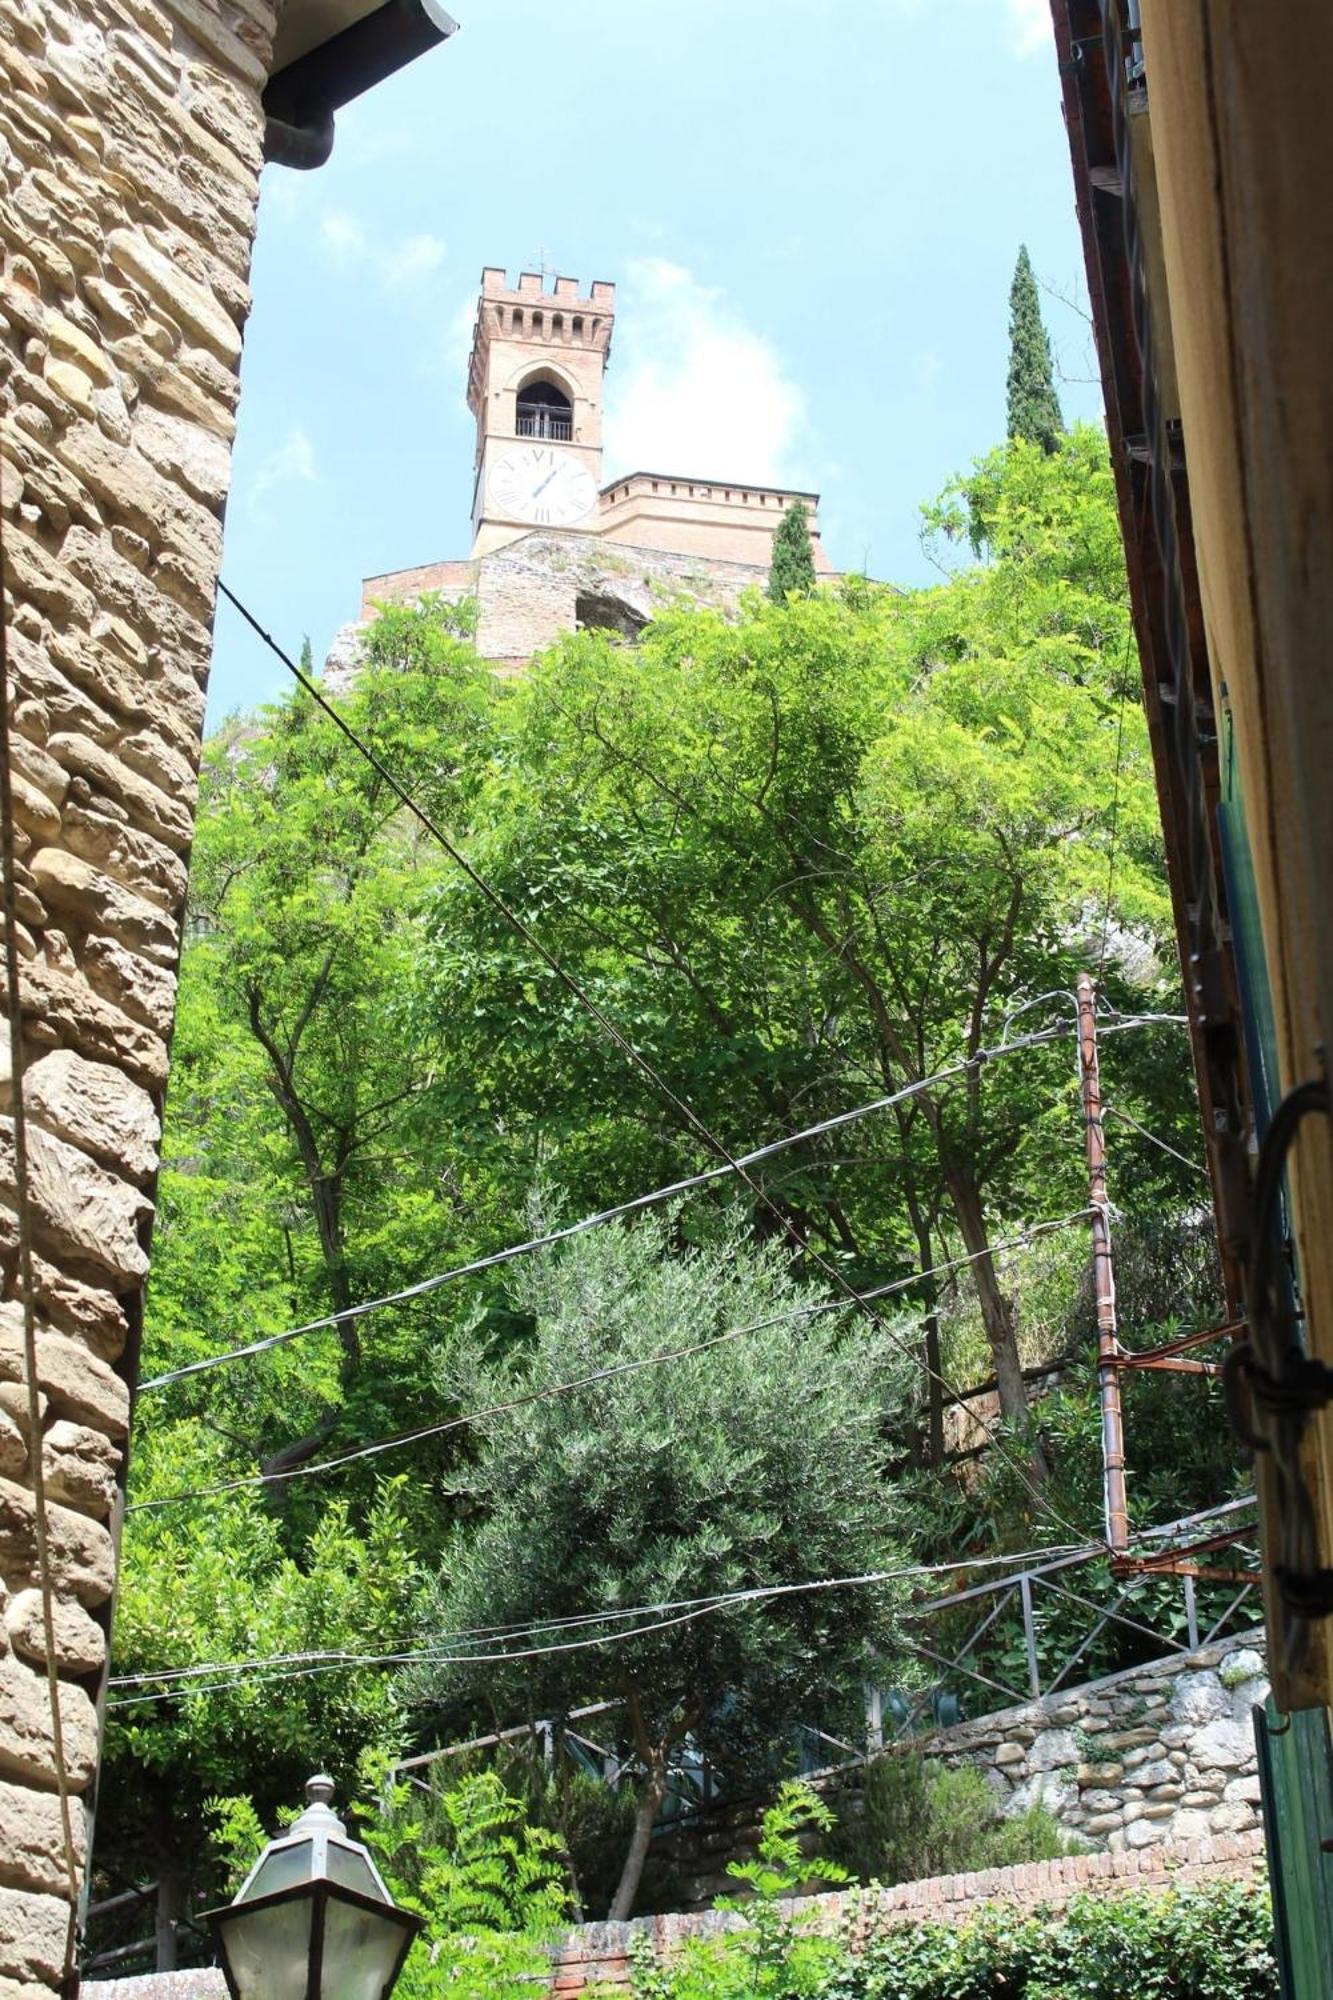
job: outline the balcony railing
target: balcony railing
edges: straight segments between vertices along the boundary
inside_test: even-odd
[[[522,437],[534,437],[557,441],[569,441],[572,437],[572,419],[570,415],[539,407],[534,409],[519,411],[517,417],[517,434]]]

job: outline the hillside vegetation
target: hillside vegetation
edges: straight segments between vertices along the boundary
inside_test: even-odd
[[[225,726],[207,746],[116,1632],[115,1688],[97,1836],[100,1865],[205,1905],[223,1886],[208,1828],[270,1824],[313,1768],[331,1768],[345,1802],[387,1758],[607,1701],[590,1734],[630,1768],[639,1809],[604,1880],[628,1909],[670,1750],[688,1741],[749,1781],[782,1773],[796,1723],[855,1730],[863,1680],[919,1686],[904,1615],[940,1585],[902,1570],[1096,1538],[1101,1510],[1085,1224],[998,1249],[1087,1205],[1069,992],[1090,968],[1109,1008],[1178,1014],[1174,943],[1106,446],[1087,428],[1044,446],[1014,438],[926,512],[939,583],[903,593],[856,579],[723,618],[669,605],[632,647],[597,631],[570,635],[516,680],[497,681],[473,652],[465,613],[432,604],[383,612],[342,715],[491,888],[479,890],[304,692]],[[1106,1036],[1103,1058],[1124,1339],[1140,1345],[1218,1313],[1187,1040],[1171,1023]],[[1127,1387],[1130,1507],[1140,1527],[1227,1498],[1237,1477],[1207,1383],[1154,1375]],[[882,1097],[885,1108],[581,1238],[358,1314],[353,1309],[720,1163]],[[993,1376],[1003,1420],[995,1447],[957,1466],[946,1459],[949,1393]],[[1060,1359],[1060,1387],[1029,1408],[1023,1367]],[[803,1596],[774,1586],[887,1571],[888,1581]],[[1087,1669],[1125,1663],[1135,1635],[1107,1628]],[[219,1367],[194,1366],[311,1321],[314,1329]]]

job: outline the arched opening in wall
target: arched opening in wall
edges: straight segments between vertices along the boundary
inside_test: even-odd
[[[572,438],[572,407],[569,398],[561,388],[549,380],[539,379],[526,384],[517,394],[517,435],[567,441]]]
[[[580,593],[575,600],[576,629],[604,630],[612,632],[628,640],[636,640],[648,622],[648,618],[623,600],[609,593]]]

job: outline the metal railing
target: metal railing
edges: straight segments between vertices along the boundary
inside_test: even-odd
[[[1140,1570],[1117,1575],[1107,1548],[1095,1544],[991,1579],[917,1607],[908,1650],[935,1675],[912,1689],[866,1686],[864,1747],[805,1722],[792,1725],[801,1774],[814,1778],[866,1762],[893,1742],[1058,1692],[1111,1627],[1135,1635],[1144,1653],[1138,1664],[1194,1653],[1237,1628],[1237,1615],[1251,1600],[1259,1579],[1254,1569],[1203,1569],[1196,1563],[1184,1574],[1166,1568],[1173,1550],[1238,1547],[1253,1539],[1253,1497],[1246,1497],[1135,1536]],[[637,1772],[636,1760],[570,1726],[618,1712],[622,1702],[609,1699],[572,1711],[562,1723],[544,1719],[416,1755],[396,1765],[396,1773],[429,1790],[421,1771],[442,1760],[489,1748],[530,1743],[549,1767],[560,1750],[586,1771],[613,1787]],[[725,1780],[688,1741],[672,1759],[662,1825],[711,1803],[725,1791]],[[973,1607],[981,1616],[960,1639],[929,1645],[921,1628]],[[969,1716],[962,1696],[967,1686],[984,1690],[987,1699]],[[1206,1615],[1198,1597],[1226,1586],[1227,1599],[1214,1598]],[[1083,1591],[1071,1587],[1077,1572],[1097,1568]],[[1201,1543],[1199,1530],[1216,1530]]]
[[[538,408],[519,411],[517,417],[517,434],[521,437],[534,437],[556,441],[569,441],[572,437],[572,416],[538,406]]]

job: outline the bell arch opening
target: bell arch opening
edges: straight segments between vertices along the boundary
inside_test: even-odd
[[[572,438],[572,406],[569,396],[553,381],[540,378],[525,384],[518,392],[516,400],[516,429],[519,436],[568,441]]]

